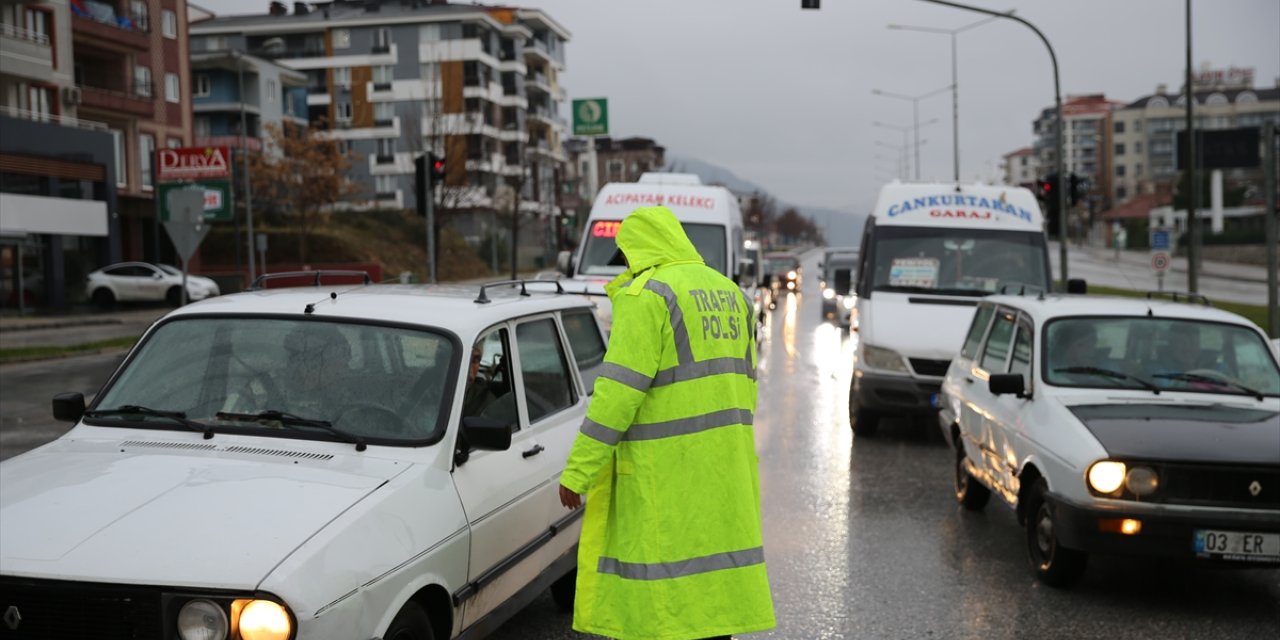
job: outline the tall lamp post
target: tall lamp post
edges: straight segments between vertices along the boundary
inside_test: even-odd
[[[251,284],[256,277],[255,246],[253,208],[251,178],[249,174],[249,160],[247,142],[248,135],[246,111],[246,100],[244,80],[244,53],[238,50],[231,50],[237,62],[237,75],[238,93],[240,108],[240,148],[242,163],[242,170],[244,182],[243,189],[246,213],[249,280]]]
[[[918,105],[921,100],[940,94],[951,88],[947,86],[920,95],[907,95],[873,89],[872,94],[889,98],[910,101],[913,106],[913,116],[915,144],[915,180],[920,180],[920,146],[919,129],[920,125]]]
[[[953,178],[956,183],[960,183],[958,141],[958,81],[957,58],[957,34],[983,25],[998,19],[997,17],[991,17],[960,27],[952,29],[945,29],[911,25],[889,24],[888,28],[892,30],[902,30],[949,35],[951,43],[951,62],[952,80],[951,85],[953,101]],[[1007,13],[1013,13],[1012,9]]]
[[[1054,81],[1056,122],[1055,127],[1055,168],[1059,181],[1057,192],[1059,217],[1060,276],[1064,287],[1069,277],[1067,244],[1066,240],[1067,230],[1067,204],[1066,189],[1061,188],[1062,182],[1065,172],[1063,152],[1064,148],[1063,118],[1059,71],[1055,53],[1050,43],[1041,31],[1027,20],[1007,12],[1002,12],[945,0],[921,0],[930,3],[984,14],[995,17],[1016,21],[1030,28],[1041,40],[1047,49],[1052,63]]]
[[[912,125],[895,125],[877,121],[873,122],[873,126],[901,132],[903,136],[903,141],[902,148],[904,156],[904,164],[905,166],[903,179],[907,179],[909,174],[910,158],[909,152],[910,144],[908,136],[908,132],[915,130],[916,150],[916,177],[919,178],[919,146],[921,142],[919,138],[919,128],[940,122],[937,118],[934,118],[922,123],[916,123]]]

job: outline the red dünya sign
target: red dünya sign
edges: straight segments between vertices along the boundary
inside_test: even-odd
[[[230,151],[228,147],[187,147],[183,148],[164,148],[156,151],[157,181],[168,182],[219,179],[229,179],[231,175]]]

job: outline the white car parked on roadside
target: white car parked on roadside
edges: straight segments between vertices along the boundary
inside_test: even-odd
[[[182,271],[170,265],[139,262],[125,262],[107,266],[87,274],[86,296],[94,303],[102,307],[109,307],[118,302],[165,301],[176,306],[181,301]],[[197,301],[220,294],[219,286],[210,278],[188,274],[187,280],[188,301]]]
[[[507,285],[459,288],[398,285],[334,286],[262,290],[221,297],[175,310],[152,326],[86,410],[80,393],[55,397],[54,416],[78,424],[60,439],[0,464],[0,611],[16,611],[5,637],[42,639],[291,640],[422,640],[483,636],[550,586],[558,606],[571,607],[581,510],[567,511],[558,503],[558,479],[585,412],[595,373],[602,363],[606,342],[587,298],[555,294],[555,283],[528,284],[529,296]]]
[[[1069,586],[1081,577],[1089,554],[1153,555],[1252,566],[1280,567],[1280,367],[1264,333],[1239,315],[1188,302],[1077,296],[997,295],[981,300],[959,356],[951,364],[944,381],[940,425],[955,451],[955,497],[966,509],[983,509],[992,492],[1016,511],[1037,577],[1052,586]]]

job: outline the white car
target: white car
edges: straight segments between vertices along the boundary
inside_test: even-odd
[[[118,302],[165,301],[176,306],[181,301],[182,271],[170,265],[139,262],[125,262],[107,266],[92,272],[87,276],[86,293],[89,300],[102,307],[109,307]],[[197,301],[221,294],[219,286],[210,278],[188,274],[187,281],[188,300]]]
[[[86,411],[80,393],[54,398],[55,416],[78,424],[59,440],[0,463],[0,607],[15,611],[17,638],[163,638],[177,640],[437,639],[482,636],[550,587],[558,605],[571,607],[581,510],[567,511],[558,501],[559,476],[586,411],[587,397],[604,356],[605,338],[586,298],[555,293],[554,283],[528,284],[528,297],[512,289],[375,285],[261,290],[217,298],[172,311],[150,328]]]
[[[955,449],[955,497],[967,509],[982,509],[992,493],[1014,510],[1024,529],[1029,556],[1039,578],[1051,586],[1068,587],[1081,577],[1089,554],[1153,555],[1238,565],[1280,567],[1280,367],[1264,333],[1242,317],[1204,305],[1170,301],[1058,295],[995,296],[984,299],[979,305],[960,354],[950,366],[942,386],[941,427]]]

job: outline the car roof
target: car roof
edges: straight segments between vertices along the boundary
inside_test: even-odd
[[[1015,307],[1028,313],[1039,324],[1061,317],[1072,316],[1146,316],[1238,324],[1256,328],[1254,324],[1240,315],[1196,302],[1187,301],[1185,297],[1180,301],[1159,297],[1151,299],[1100,295],[1087,295],[1054,293],[1041,296],[1037,293],[1022,295],[999,294],[986,297],[984,301]]]
[[[491,285],[485,288],[489,303],[476,303],[481,286],[376,284],[372,285],[337,285],[266,289],[215,297],[183,307],[169,314],[166,319],[184,316],[213,314],[237,316],[260,315],[307,317],[311,319],[358,320],[415,324],[443,329],[467,339],[492,325],[514,318],[565,309],[590,308],[594,305],[586,296],[570,293],[556,294],[553,285],[529,283],[529,296],[520,296],[518,288],[505,285]],[[308,305],[314,305],[311,313],[306,312]]]

